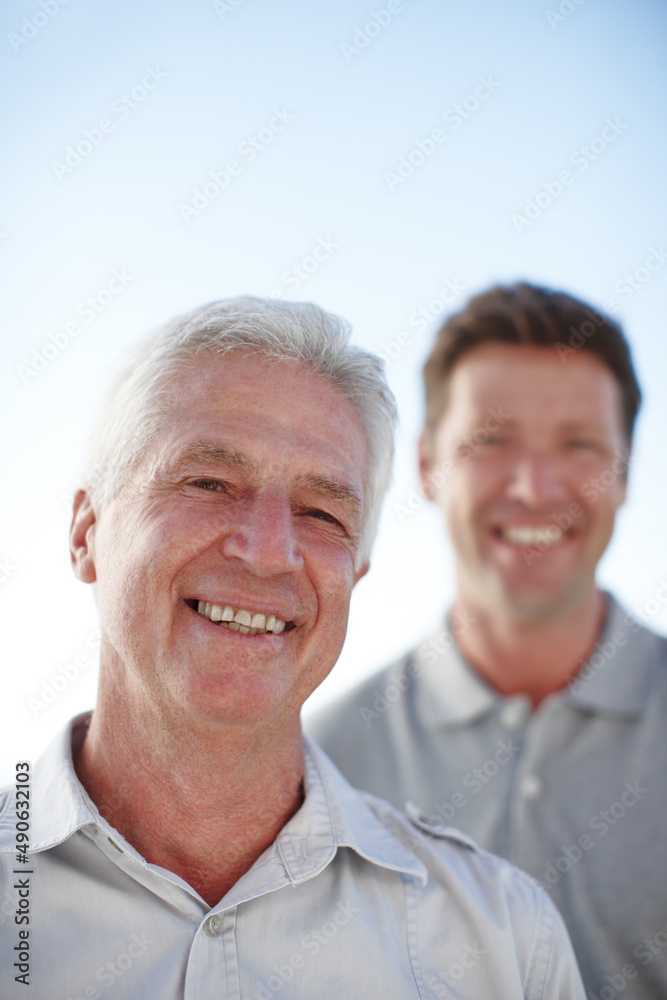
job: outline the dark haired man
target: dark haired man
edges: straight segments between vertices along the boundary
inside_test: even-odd
[[[568,924],[589,996],[606,1000],[626,988],[633,998],[667,997],[667,961],[659,953],[667,922],[667,725],[667,642],[627,616],[611,596],[596,588],[595,570],[612,534],[616,511],[624,501],[632,431],[641,396],[621,328],[569,295],[518,283],[479,295],[442,326],[425,367],[427,415],[419,452],[423,490],[444,512],[457,563],[457,595],[446,622],[415,651],[364,684],[316,719],[309,729],[352,783],[401,805],[411,799],[430,821],[460,827],[484,846],[511,859],[547,886]]]

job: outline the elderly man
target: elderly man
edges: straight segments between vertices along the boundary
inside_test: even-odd
[[[394,405],[376,358],[349,344],[346,325],[315,307],[243,298],[213,304],[183,317],[139,349],[116,384],[93,437],[83,487],[76,495],[71,533],[72,564],[79,579],[95,585],[103,631],[98,705],[92,715],[79,716],[30,773],[28,762],[18,762],[16,785],[0,799],[3,894],[16,894],[17,922],[2,937],[2,997],[28,995],[90,1000],[108,995],[129,998],[354,998],[495,997],[567,998],[584,996],[567,936],[550,899],[527,876],[459,836],[404,817],[385,803],[351,789],[323,755],[301,739],[299,707],[334,665],[344,640],[351,590],[364,572],[390,462]]]
[[[409,798],[432,820],[459,826],[483,846],[506,857],[540,880],[558,904],[571,935],[589,997],[610,1000],[619,993],[640,1000],[667,997],[667,643],[627,616],[610,595],[597,589],[594,572],[612,534],[616,511],[624,500],[632,432],[640,395],[626,342],[618,326],[573,297],[522,284],[481,294],[442,326],[425,368],[427,415],[421,450],[422,489],[443,509],[455,554],[458,591],[447,622],[406,658],[369,680],[313,724],[311,731],[352,783],[401,805]],[[656,605],[667,596],[665,584],[656,580]]]

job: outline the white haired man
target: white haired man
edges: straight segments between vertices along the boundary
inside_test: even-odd
[[[99,695],[94,713],[77,718],[36,765],[31,783],[29,838],[18,836],[27,764],[20,762],[16,784],[1,799],[2,893],[34,891],[29,923],[5,929],[2,939],[2,997],[23,996],[28,982],[37,996],[92,1000],[110,993],[131,1000],[186,998],[332,998],[517,997],[570,999],[584,996],[568,936],[549,897],[526,876],[455,833],[439,831],[349,787],[325,756],[301,738],[300,706],[336,662],[344,639],[351,590],[364,573],[391,457],[394,404],[375,357],[349,345],[346,325],[315,307],[243,298],[213,304],[180,319],[139,349],[115,386],[93,437],[82,488],[76,494],[71,532],[72,566],[82,582],[94,583],[102,626]]]
[[[611,537],[616,511],[624,501],[631,439],[640,396],[627,344],[618,325],[569,295],[521,283],[477,295],[441,327],[425,367],[427,415],[421,450],[422,487],[444,512],[456,560],[457,594],[448,618],[414,651],[323,712],[309,730],[352,783],[399,805],[410,799],[431,819],[459,826],[484,846],[525,869],[549,890],[568,926],[589,998],[609,1000],[624,990],[636,1000],[667,997],[667,767],[667,642],[624,613],[612,597],[596,587],[596,567]],[[667,597],[661,580],[654,593]]]

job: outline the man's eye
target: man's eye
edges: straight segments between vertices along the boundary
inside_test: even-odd
[[[495,435],[490,435],[487,437],[480,436],[479,440],[470,439],[472,440],[462,447],[466,448],[465,457],[478,454],[483,455],[504,448],[508,443],[508,439]]]
[[[341,526],[339,521],[332,515],[319,509],[309,509],[303,512],[309,516]]]
[[[209,479],[197,479],[191,481],[191,485],[204,489],[212,491],[223,491],[225,488],[225,484],[217,480]]]

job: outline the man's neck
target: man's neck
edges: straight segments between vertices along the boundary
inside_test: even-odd
[[[603,625],[606,609],[604,595],[593,589],[586,599],[550,619],[534,622],[517,621],[459,596],[453,608],[453,614],[464,620],[474,620],[474,625],[461,632],[457,638],[459,648],[468,661],[489,684],[503,695],[525,694],[535,707],[550,694],[560,690],[579,669],[594,647]]]
[[[117,710],[106,713],[101,697],[82,748],[74,754],[77,774],[102,815],[145,859],[182,877],[211,905],[217,903],[272,842],[303,801],[303,747],[298,720],[277,738],[258,740],[253,734],[225,733],[215,726],[203,727],[196,733],[179,730],[156,733],[149,720],[126,714],[119,725]]]

